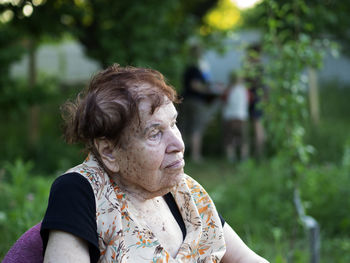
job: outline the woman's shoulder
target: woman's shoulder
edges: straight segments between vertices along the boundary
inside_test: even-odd
[[[54,186],[64,186],[75,185],[79,185],[88,183],[87,179],[79,173],[75,172],[68,172],[59,176],[54,180],[53,185]]]
[[[97,190],[101,188],[101,186],[108,185],[109,183],[109,178],[108,176],[100,166],[97,161],[95,157],[91,155],[89,155],[83,163],[76,166],[70,169],[65,173],[68,174],[79,174],[81,177],[86,179],[95,190]]]
[[[193,178],[190,176],[186,174],[184,174],[184,179],[189,189],[192,194],[206,194],[207,196],[207,193],[203,186]]]
[[[78,194],[87,195],[85,194],[94,196],[93,195],[93,190],[90,184],[86,178],[80,174],[76,172],[68,172],[56,178],[51,187],[51,194],[60,193],[65,193],[65,195],[70,195],[70,193],[74,193],[74,195],[80,195]]]

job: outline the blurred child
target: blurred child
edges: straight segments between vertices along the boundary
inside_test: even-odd
[[[226,156],[229,161],[233,162],[237,160],[243,160],[247,159],[249,154],[248,135],[247,135],[249,111],[249,103],[248,92],[244,84],[242,77],[234,73],[231,73],[229,84],[224,97],[224,103],[222,115],[223,119],[224,131],[224,139]],[[239,154],[238,159],[237,157],[237,153]]]

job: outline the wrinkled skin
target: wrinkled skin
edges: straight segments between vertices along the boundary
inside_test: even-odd
[[[163,195],[170,191],[181,179],[183,175],[184,159],[184,144],[180,133],[176,125],[177,112],[173,104],[169,102],[161,106],[151,115],[150,112],[150,104],[147,100],[141,102],[139,107],[140,117],[140,123],[136,119],[125,131],[122,138],[122,147],[118,147],[113,153],[114,157],[119,169],[118,173],[115,179],[130,192],[138,193],[147,199],[150,198]]]

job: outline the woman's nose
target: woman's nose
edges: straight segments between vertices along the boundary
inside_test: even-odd
[[[177,127],[176,127],[170,131],[169,134],[167,150],[167,153],[176,152],[180,152],[184,151],[184,142],[183,142],[181,134]]]

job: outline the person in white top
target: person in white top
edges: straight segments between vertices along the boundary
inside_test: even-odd
[[[230,80],[228,87],[225,93],[224,100],[224,104],[222,113],[224,129],[224,141],[226,156],[229,161],[234,161],[238,160],[237,153],[239,154],[239,159],[244,160],[248,158],[249,153],[249,149],[247,131],[247,123],[249,114],[248,109],[249,105],[248,103],[249,101],[248,92],[246,88],[242,77],[234,73],[231,73]]]

